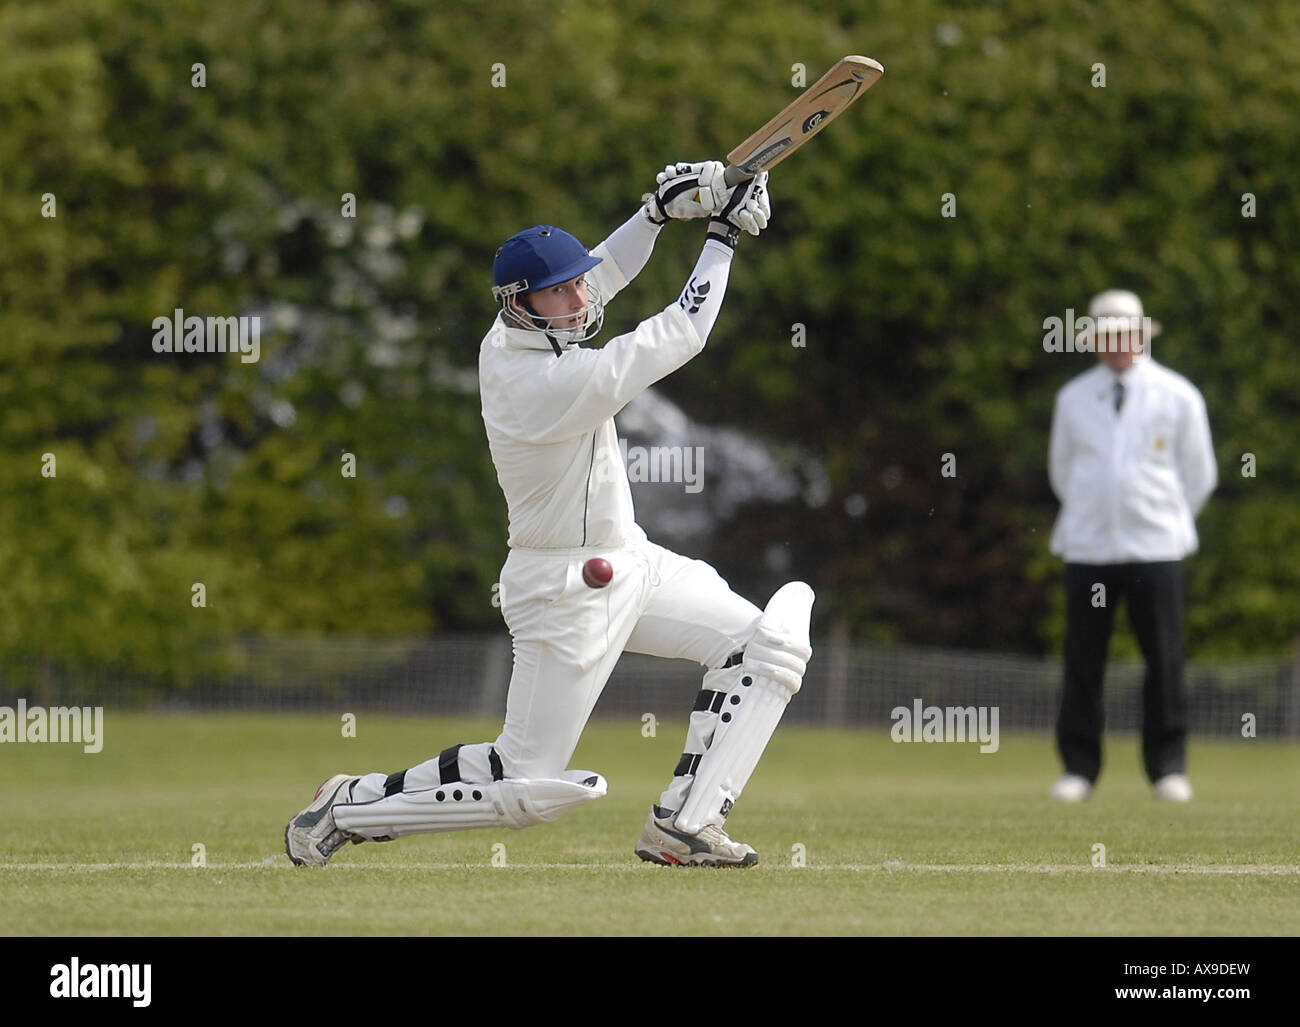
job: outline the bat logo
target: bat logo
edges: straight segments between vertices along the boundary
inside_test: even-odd
[[[767,146],[738,166],[745,172],[752,175],[761,170],[781,152],[791,146],[793,142],[791,137],[787,136]]]
[[[830,113],[828,110],[822,109],[809,116],[802,124],[802,131],[805,135],[817,128]]]

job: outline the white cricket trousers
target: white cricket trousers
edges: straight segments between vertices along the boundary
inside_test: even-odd
[[[557,777],[567,767],[586,724],[622,652],[692,660],[708,668],[718,668],[745,646],[757,626],[762,610],[735,593],[708,563],[679,556],[639,535],[620,547],[561,550],[512,549],[501,571],[501,608],[512,637],[514,657],[504,727],[496,742],[461,746],[456,758],[461,781],[486,783],[498,776],[533,779]],[[440,782],[438,757],[405,771],[403,790],[437,787]],[[605,557],[614,569],[611,583],[603,589],[592,589],[583,582],[583,563],[594,557]],[[353,801],[369,801],[385,794],[385,774],[368,774],[355,786]]]

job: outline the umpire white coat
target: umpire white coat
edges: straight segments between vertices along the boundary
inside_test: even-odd
[[[1049,466],[1051,485],[1062,504],[1051,539],[1051,551],[1068,562],[1095,564],[1174,561],[1194,552],[1199,544],[1194,521],[1217,483],[1217,472],[1205,403],[1199,391],[1187,379],[1143,356],[1120,376],[1101,363],[1067,383],[1057,394],[1051,431]],[[1114,410],[1114,387],[1118,377],[1126,394],[1119,413]]]

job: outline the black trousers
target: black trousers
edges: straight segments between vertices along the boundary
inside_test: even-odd
[[[1095,782],[1101,770],[1101,739],[1104,723],[1102,687],[1116,604],[1123,599],[1146,666],[1143,688],[1142,757],[1147,776],[1153,782],[1164,775],[1185,772],[1187,709],[1183,646],[1184,575],[1181,561],[1098,565],[1068,563],[1065,570],[1066,605],[1065,670],[1064,691],[1057,727],[1057,742],[1066,770]],[[1105,605],[1095,605],[1096,585],[1105,586]]]

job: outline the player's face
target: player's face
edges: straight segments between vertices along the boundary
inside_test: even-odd
[[[1105,333],[1098,335],[1098,358],[1113,371],[1120,372],[1125,370],[1133,364],[1137,356],[1142,352],[1145,341],[1144,334],[1140,329],[1127,335],[1123,333]]]
[[[551,321],[552,328],[561,329],[574,329],[582,327],[588,304],[588,289],[585,274],[555,286],[528,294],[528,299],[540,317],[557,319]]]

